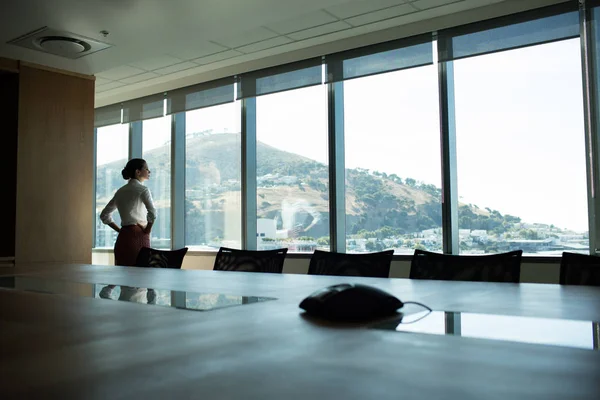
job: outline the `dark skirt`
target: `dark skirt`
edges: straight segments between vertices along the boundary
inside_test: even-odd
[[[142,247],[150,247],[150,235],[145,233],[141,227],[137,225],[131,225],[122,227],[120,233],[119,232],[114,248],[115,260],[115,265],[122,266],[135,266],[136,262],[137,256]]]

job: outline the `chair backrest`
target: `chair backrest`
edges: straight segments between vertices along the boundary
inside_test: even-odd
[[[410,279],[424,279],[441,280],[464,281],[497,282],[520,283],[520,269],[522,250],[490,255],[477,255],[467,256],[449,255],[419,250],[415,250],[411,264]]]
[[[560,284],[567,285],[577,285],[600,286],[600,257],[575,253],[563,252],[561,260],[560,275]]]
[[[240,250],[222,247],[218,251],[215,261],[213,270],[228,271],[262,272],[271,273],[282,273],[285,257],[288,249],[286,248],[271,250],[258,251],[248,250]]]
[[[392,250],[374,253],[351,254],[339,253],[315,250],[310,261],[308,275],[315,275],[353,276],[372,277],[381,277],[385,278],[389,277],[389,272],[394,251]]]
[[[169,251],[143,247],[138,254],[136,261],[136,266],[141,267],[164,268],[181,269],[184,257],[188,251],[187,247],[181,249]]]

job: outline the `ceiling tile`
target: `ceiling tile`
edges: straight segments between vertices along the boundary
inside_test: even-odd
[[[420,3],[422,8],[424,4],[426,5],[439,4],[431,8],[428,8],[415,14],[410,14],[420,16],[420,20],[430,19],[451,14],[484,6],[495,3],[499,3],[507,0],[459,0],[449,1],[447,0],[441,5],[442,0],[436,0],[436,3],[425,0],[419,0],[413,4],[417,5]],[[421,3],[422,2],[428,1],[428,3]]]
[[[107,79],[114,80],[118,80],[140,74],[147,71],[141,69],[126,65],[121,66],[113,68],[96,74],[96,76]]]
[[[125,86],[125,84],[121,82],[112,82],[104,85],[96,86],[95,91],[97,92],[101,92],[110,90],[124,86]]]
[[[351,25],[341,21],[336,22],[309,29],[298,32],[292,33],[287,36],[295,40],[302,40],[313,37],[319,36],[338,31],[351,28]]]
[[[213,40],[218,44],[230,47],[231,48],[235,48],[258,42],[278,36],[277,34],[263,27],[258,28],[250,31],[248,31],[236,36],[232,36],[218,40]]]
[[[286,34],[318,26],[337,21],[337,19],[331,15],[323,11],[317,11],[312,13],[303,15],[293,19],[267,25],[266,27],[280,34]]]
[[[120,81],[128,84],[132,84],[144,81],[160,76],[160,75],[157,74],[152,72],[146,72],[146,73],[123,79]]]
[[[228,50],[228,48],[211,42],[196,42],[191,46],[185,46],[185,48],[170,51],[170,55],[177,57],[184,60],[191,60],[221,52]]]
[[[401,5],[385,9],[362,15],[347,19],[346,22],[354,26],[359,26],[395,17],[412,13],[418,11],[414,8],[408,4]]]
[[[154,72],[162,75],[166,75],[181,71],[192,68],[197,67],[198,65],[192,62],[188,61],[182,63],[163,68],[155,70]]]
[[[171,56],[165,55],[154,57],[135,62],[128,63],[129,65],[149,71],[150,71],[180,63],[185,60],[176,58]]]
[[[95,82],[96,86],[104,85],[113,82],[110,80],[98,77],[96,77]]]
[[[495,2],[501,2],[506,0],[465,0],[426,10],[400,16],[368,24],[356,29],[368,28],[369,31],[381,30],[408,24],[455,13],[478,7]]]
[[[203,65],[212,63],[232,58],[238,56],[242,55],[243,53],[233,50],[229,50],[223,52],[203,57],[193,60],[196,64]]]
[[[274,47],[289,43],[294,41],[286,37],[280,36],[274,38],[244,46],[237,48],[237,52],[238,51],[248,54],[248,53],[252,53]]]
[[[412,3],[414,6],[421,10],[423,10],[448,4],[452,3],[456,3],[464,0],[419,0]]]
[[[326,8],[327,12],[328,11],[337,17],[344,19],[366,13],[405,3],[404,1],[400,0],[359,0],[341,4],[337,6]]]

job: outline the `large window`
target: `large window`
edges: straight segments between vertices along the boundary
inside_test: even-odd
[[[466,254],[486,254],[522,249],[526,255],[558,256],[564,251],[587,253],[600,221],[587,205],[600,186],[598,170],[598,132],[586,136],[584,110],[590,109],[589,128],[596,131],[598,86],[598,10],[585,10],[592,18],[589,57],[581,57],[580,13],[574,1],[549,7],[424,34],[252,71],[104,107],[96,114],[97,138],[97,214],[123,182],[119,175],[130,153],[146,159],[152,172],[149,186],[159,212],[152,238],[153,247],[165,248],[186,246],[194,250],[216,251],[220,247],[270,249],[286,247],[290,253],[311,253],[317,249],[362,253],[393,249],[396,254],[413,254],[415,249]],[[96,247],[112,247],[117,234],[97,220]],[[244,209],[256,226],[256,233],[242,230],[255,225],[241,220]],[[591,79],[583,91],[582,77]],[[171,175],[175,186],[171,200]],[[123,121],[132,125],[110,125]],[[582,69],[582,60],[591,63]]]
[[[97,130],[96,155],[96,205],[95,220],[96,232],[95,247],[101,248],[114,246],[116,240],[117,234],[113,229],[103,224],[99,217],[102,210],[113,196],[117,189],[126,183],[122,177],[121,172],[128,160],[129,142],[129,124],[118,124],[99,128]],[[120,218],[118,212],[114,212],[112,217],[116,223],[120,226]]]
[[[241,249],[241,108],[240,101],[186,112],[185,129],[186,136],[185,203],[185,245],[195,250],[216,250],[221,246]]]
[[[422,67],[344,81],[344,108],[346,191],[346,238],[347,252],[370,252],[393,248],[396,254],[413,254],[415,247],[438,252],[442,250],[441,219],[441,176],[439,110],[437,70],[434,65]]]
[[[324,85],[316,86],[261,96],[256,99],[257,171],[257,249],[267,249],[285,247],[291,252],[313,252],[316,248],[329,250],[328,156],[327,91]]]
[[[152,230],[151,237],[151,245],[155,248],[171,248],[171,116],[163,117],[142,121],[142,156],[146,161],[151,172],[151,177],[145,184],[150,189],[158,215]]]
[[[559,255],[563,250],[588,252],[588,225],[581,59],[579,38],[454,61],[459,210],[459,227],[460,251],[467,254],[484,253],[521,249],[526,253],[541,255]]]

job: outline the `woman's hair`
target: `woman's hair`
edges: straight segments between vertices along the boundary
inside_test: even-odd
[[[135,158],[130,160],[129,160],[125,167],[122,171],[122,175],[125,180],[127,180],[135,177],[136,175],[136,170],[141,170],[147,162],[143,159],[139,158]]]

